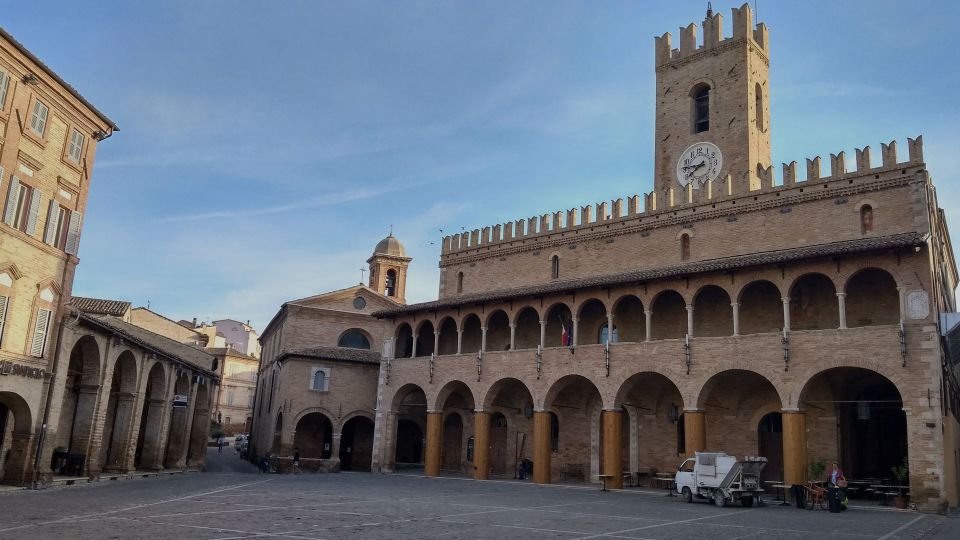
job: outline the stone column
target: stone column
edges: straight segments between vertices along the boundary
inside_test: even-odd
[[[515,343],[516,325],[512,323],[510,325],[510,349],[511,351],[515,350]]]
[[[111,446],[109,450],[109,463],[102,463],[103,470],[124,471],[128,446],[131,442],[130,426],[135,402],[135,395],[131,393],[121,393],[117,395],[114,411],[114,419],[112,429]],[[132,445],[136,445],[136,434],[133,435]]]
[[[542,320],[540,320],[540,348],[543,349],[545,348],[545,337],[546,321]]]
[[[897,287],[898,294],[899,306],[899,322],[904,323],[906,320],[905,307],[906,287]]]
[[[462,353],[462,342],[463,332],[461,328],[457,328],[457,353],[458,355]]]
[[[694,337],[694,307],[691,303],[686,305],[687,315],[687,333],[690,337]]]
[[[411,358],[415,358],[417,355],[417,345],[419,337],[419,333],[413,335],[412,340]]]
[[[652,310],[644,310],[645,318],[645,341],[651,341],[652,337]]]
[[[783,462],[784,466],[784,485],[803,484],[806,479],[806,442],[805,413],[795,409],[782,411]]]
[[[427,411],[426,438],[426,447],[424,472],[426,476],[438,476],[440,469],[441,441],[442,433],[442,411]]]
[[[439,355],[439,345],[440,331],[435,329],[434,334],[434,348],[433,350],[435,355]]]
[[[847,329],[846,313],[845,304],[845,299],[846,293],[835,293],[838,299],[839,319],[839,329]]]
[[[21,485],[32,481],[32,464],[34,444],[34,437],[32,433],[24,433],[12,432],[10,439],[10,445],[4,466],[4,481],[9,484]]]
[[[330,459],[340,460],[339,459],[342,433],[333,433],[331,437],[331,448]]]
[[[140,468],[147,470],[158,470],[164,468],[161,458],[162,442],[165,424],[164,420],[170,417],[165,415],[166,407],[171,406],[169,401],[161,397],[145,401],[144,406],[148,408],[144,428],[144,438],[140,461]]]
[[[607,313],[607,343],[612,343],[613,341],[614,323],[613,325],[614,317],[612,313]]]
[[[480,351],[485,352],[487,347],[486,346],[487,327],[483,326],[481,328],[481,344]]]
[[[791,328],[790,319],[790,297],[782,297],[783,307],[783,318],[784,330],[789,332]]]
[[[551,447],[550,443],[551,435],[551,420],[549,411],[534,411],[534,452],[533,461],[534,465],[533,478],[534,482],[538,484],[551,484]]]
[[[607,481],[607,487],[615,489],[622,489],[623,485],[622,479],[621,456],[622,435],[621,431],[623,410],[602,410],[602,421],[603,437],[602,441],[603,473],[613,477]]]
[[[196,404],[197,384],[191,383],[189,393],[188,407],[179,409],[184,412],[183,421],[179,438],[182,442],[175,453],[171,447],[167,459],[168,463],[167,467],[181,469],[185,468],[187,455],[189,448],[194,418]],[[175,436],[175,432],[171,432],[171,436]],[[171,426],[171,430],[173,430],[175,426]]]
[[[739,307],[739,303],[735,302],[731,303],[733,320],[733,336],[739,336],[740,334]]]
[[[693,457],[697,451],[706,451],[705,411],[697,409],[684,410],[685,451],[687,457]]]
[[[573,340],[569,342],[571,346],[576,347],[578,342],[579,318],[573,316],[572,321],[572,334],[571,339]]]
[[[490,413],[480,410],[474,411],[474,453],[473,457],[474,469],[474,479],[479,480],[487,480],[489,477],[490,461],[490,443],[489,439],[490,429]]]

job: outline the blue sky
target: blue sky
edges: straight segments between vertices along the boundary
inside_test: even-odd
[[[0,0],[7,16],[2,25],[120,125],[121,131],[98,147],[74,293],[144,303],[173,318],[248,319],[260,329],[284,301],[355,284],[374,245],[393,227],[411,256],[408,302],[436,298],[440,228],[449,233],[651,190],[654,97],[653,36],[704,18],[705,2],[572,1],[284,1],[28,2]],[[923,133],[926,159],[956,235],[960,235],[957,183],[960,113],[957,103],[960,3],[922,1],[759,1],[759,18],[771,28],[771,106],[774,164],[845,150],[852,168],[854,147],[870,145],[878,162],[880,142],[896,139],[905,157],[906,139]],[[731,3],[715,0],[712,7],[725,15],[725,34],[732,32]]]

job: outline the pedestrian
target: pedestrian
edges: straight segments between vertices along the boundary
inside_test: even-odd
[[[260,469],[261,473],[268,473],[269,469],[269,456],[268,454],[264,454],[260,461]]]
[[[300,455],[298,449],[296,449],[293,457],[292,466],[293,470],[293,474],[300,474],[301,472],[299,465],[300,461]]]
[[[827,478],[830,493],[835,493],[840,502],[840,511],[845,510],[848,504],[847,491],[847,487],[848,483],[842,470],[839,466],[837,462],[833,462]]]
[[[224,440],[222,436],[218,438],[218,453],[222,454],[223,444],[224,446]]]

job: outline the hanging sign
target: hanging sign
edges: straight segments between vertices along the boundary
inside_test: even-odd
[[[173,402],[173,408],[184,408],[188,407],[189,395],[182,395],[178,394],[174,395]]]

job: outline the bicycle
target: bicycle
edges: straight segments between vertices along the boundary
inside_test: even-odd
[[[806,491],[806,506],[808,510],[814,510],[818,504],[822,510],[827,510],[826,498],[827,490],[818,486],[811,487],[803,486]]]

